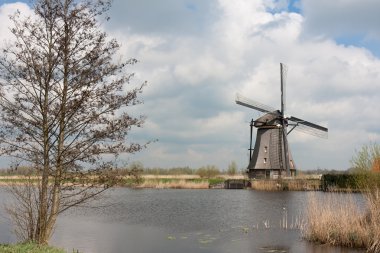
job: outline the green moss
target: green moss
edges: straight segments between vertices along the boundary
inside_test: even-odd
[[[34,244],[28,243],[23,244],[7,245],[0,244],[0,252],[3,253],[65,253],[64,249],[60,249],[54,248],[50,246],[39,246]]]

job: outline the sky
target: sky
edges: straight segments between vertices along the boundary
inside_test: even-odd
[[[323,139],[300,132],[294,131],[289,135],[289,145],[297,167],[302,170],[323,169],[345,170],[351,166],[350,160],[363,145],[380,142],[380,17],[380,1],[374,0],[290,0],[159,0],[114,0],[108,15],[112,18],[102,26],[111,38],[116,38],[122,45],[120,56],[124,58],[136,58],[140,62],[129,70],[136,74],[128,89],[148,81],[141,96],[144,103],[129,109],[132,114],[141,114],[147,117],[144,127],[140,129],[133,129],[128,138],[142,143],[158,139],[140,153],[123,157],[129,162],[140,161],[147,167],[166,167],[187,166],[194,168],[206,165],[215,165],[224,170],[234,160],[240,168],[247,168],[249,156],[249,121],[263,115],[256,111],[235,104],[236,93],[275,108],[280,108],[280,61],[288,66],[286,81],[287,114],[327,127],[329,131],[329,139]],[[30,13],[28,5],[20,2],[0,0],[0,33],[3,40],[8,38],[8,15],[18,9],[24,13]]]

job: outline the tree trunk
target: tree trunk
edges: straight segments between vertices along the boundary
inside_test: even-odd
[[[48,83],[45,86],[44,109],[43,107],[44,112],[43,119],[43,144],[44,148],[43,153],[43,162],[42,175],[40,189],[39,204],[38,202],[39,208],[36,233],[35,238],[34,238],[38,244],[46,244],[48,240],[46,233],[46,227],[48,211],[48,195],[49,173],[49,166],[50,168],[49,159],[49,137],[47,116],[48,104]]]

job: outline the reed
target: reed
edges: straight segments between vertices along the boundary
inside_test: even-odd
[[[252,189],[256,190],[269,191],[279,191],[284,190],[297,191],[320,190],[321,183],[319,179],[299,179],[295,178],[297,179],[286,179],[270,180],[266,179],[260,180],[253,180],[251,181]]]
[[[367,227],[370,240],[370,243],[367,248],[368,248],[368,252],[380,252],[380,191],[377,187],[375,190],[367,192],[366,195],[368,210],[367,214],[365,218],[365,223],[364,223]]]
[[[281,187],[281,186],[278,181],[279,180],[253,180],[252,179],[251,184],[252,189],[256,190],[267,191],[275,191],[282,190]]]
[[[286,185],[287,183],[288,190],[295,191],[317,191],[321,189],[321,181],[318,179],[309,179],[298,178],[294,179],[286,180]]]
[[[157,180],[153,180],[146,179],[143,183],[135,187],[140,188],[146,188],[167,189],[208,189],[209,187],[209,182],[206,180],[201,180],[197,181],[191,180],[186,180],[182,179],[178,180],[161,180],[163,179]]]
[[[335,193],[319,195],[312,193],[309,195],[305,220],[305,225],[302,230],[303,236],[308,240],[324,244],[326,243],[331,245],[358,248],[365,248],[369,252],[380,252],[380,193],[378,188],[365,193],[366,205],[365,209],[359,207],[353,199],[351,195],[340,193]]]

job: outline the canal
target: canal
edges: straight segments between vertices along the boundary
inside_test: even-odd
[[[324,245],[316,245],[304,241],[298,228],[304,214],[309,194],[327,194],[320,192],[265,192],[249,190],[202,190],[144,189],[136,190],[124,188],[118,188],[109,192],[106,197],[98,201],[95,206],[72,209],[59,218],[51,244],[67,249],[70,253],[74,249],[84,253],[116,253],[127,252],[131,253],[184,252],[216,253],[239,252],[289,252],[296,253],[313,252],[342,253],[365,252],[345,248],[331,247]],[[3,208],[0,215],[0,239],[2,243],[16,242]],[[4,191],[0,189],[0,198],[3,203],[8,199]],[[361,203],[361,195],[354,195],[356,199]]]

